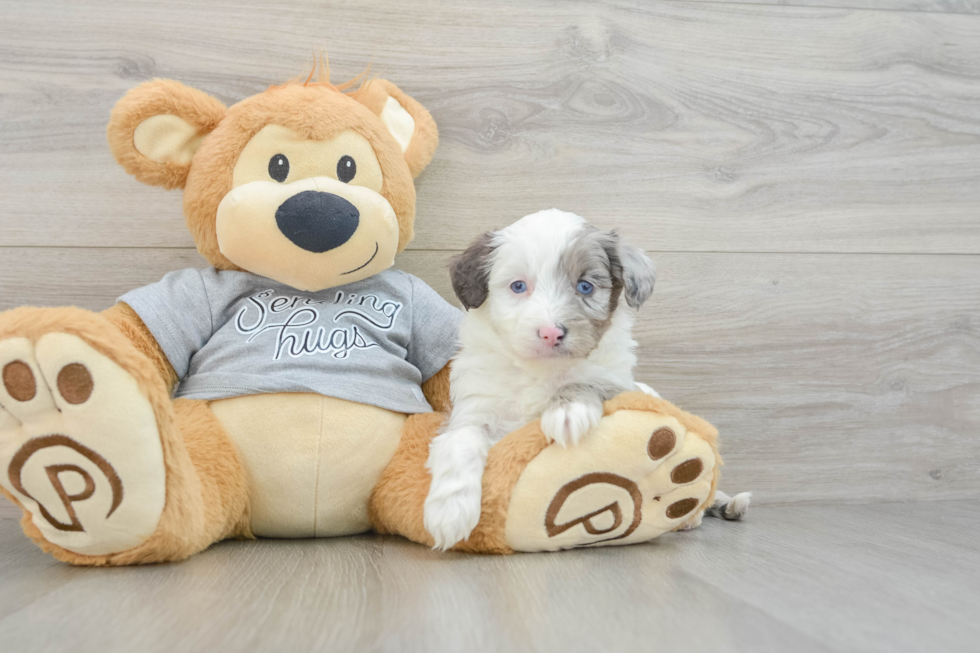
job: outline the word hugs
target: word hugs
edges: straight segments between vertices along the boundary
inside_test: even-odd
[[[355,351],[381,346],[370,337],[369,330],[391,331],[404,305],[370,294],[360,295],[338,291],[333,299],[315,299],[307,297],[278,295],[272,290],[266,290],[248,297],[245,304],[236,314],[235,327],[239,333],[248,336],[246,342],[251,343],[262,336],[273,338],[273,360],[280,360],[285,356],[296,358],[307,355],[327,354],[337,359],[346,359]]]

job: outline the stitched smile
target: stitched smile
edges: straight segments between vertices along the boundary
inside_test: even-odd
[[[379,250],[379,245],[376,241],[376,247],[375,251],[369,259],[369,260],[362,265],[352,270],[342,273],[341,272],[341,276],[345,275],[350,274],[364,268],[371,263],[376,256]]]

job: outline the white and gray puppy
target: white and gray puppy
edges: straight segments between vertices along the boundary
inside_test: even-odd
[[[453,361],[450,378],[453,411],[445,428],[432,442],[428,462],[433,481],[425,504],[424,523],[439,549],[447,549],[468,536],[480,518],[483,467],[490,447],[508,433],[540,417],[543,433],[564,446],[574,445],[602,416],[602,402],[622,392],[638,389],[633,380],[636,343],[632,338],[633,314],[651,295],[655,281],[654,263],[642,252],[622,242],[615,232],[601,232],[577,215],[553,209],[529,215],[502,230],[482,235],[450,265],[453,288],[467,312],[460,329],[460,349]],[[656,394],[642,384],[639,389]]]
[[[453,410],[447,425],[432,442],[427,465],[433,476],[424,511],[424,525],[442,551],[467,538],[480,518],[483,473],[489,448],[509,433],[540,417],[543,433],[563,446],[574,445],[602,417],[602,402],[624,391],[639,389],[659,397],[650,387],[633,382],[637,343],[632,339],[633,313],[652,295],[655,281],[655,265],[642,252],[622,242],[615,232],[601,232],[576,215],[554,209],[531,214],[502,230],[484,234],[451,263],[452,286],[467,313],[460,330],[460,349],[453,361],[450,376]],[[741,518],[749,506],[750,492],[731,497],[719,491],[707,514],[732,520]],[[684,526],[692,529],[702,521],[700,512]]]

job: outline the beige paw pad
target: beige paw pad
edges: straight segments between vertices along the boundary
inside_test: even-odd
[[[508,511],[506,535],[508,545],[518,551],[540,551],[599,545],[625,544],[645,541],[678,527],[691,519],[710,492],[715,460],[711,447],[696,434],[691,434],[673,417],[642,411],[619,411],[605,417],[577,446],[566,449],[552,445],[540,453],[525,469],[514,488]]]
[[[30,511],[33,522],[49,542],[81,555],[101,555],[133,549],[153,534],[163,510],[165,497],[165,472],[162,449],[152,406],[129,373],[75,335],[51,332],[35,343],[23,338],[0,341],[0,484]]]

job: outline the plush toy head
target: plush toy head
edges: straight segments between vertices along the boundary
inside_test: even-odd
[[[315,291],[360,280],[388,268],[413,236],[415,193],[413,180],[430,161],[438,141],[436,125],[424,107],[386,80],[373,79],[352,93],[324,82],[294,82],[269,88],[228,108],[209,95],[171,80],[152,80],[132,90],[114,107],[108,129],[109,144],[118,163],[142,182],[167,188],[184,188],[184,214],[200,253],[217,269],[250,271],[302,290]]]

